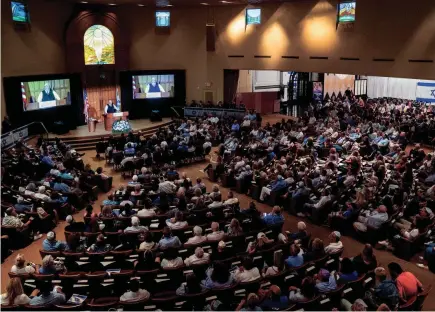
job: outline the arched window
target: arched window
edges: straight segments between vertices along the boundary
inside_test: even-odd
[[[87,29],[84,35],[84,51],[85,65],[113,64],[115,64],[114,49],[114,38],[112,32],[106,27],[102,25],[93,25]]]

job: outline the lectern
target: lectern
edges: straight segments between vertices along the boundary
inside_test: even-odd
[[[104,126],[106,131],[111,131],[113,123],[117,120],[126,120],[129,114],[128,112],[119,112],[117,113],[112,113],[104,114]]]

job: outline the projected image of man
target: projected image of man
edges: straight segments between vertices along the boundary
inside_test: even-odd
[[[49,101],[60,100],[60,98],[58,94],[53,90],[49,83],[45,83],[44,88],[40,93],[37,100],[39,102],[44,102]]]
[[[158,83],[156,82],[156,78],[153,77],[151,80],[151,83],[147,84],[146,88],[145,89],[145,93],[152,93],[165,92],[164,88]]]

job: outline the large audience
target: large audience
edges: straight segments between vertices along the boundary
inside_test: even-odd
[[[254,111],[248,112],[243,120],[206,115],[190,120],[180,120],[147,138],[140,132],[102,140],[96,151],[104,151],[106,161],[130,180],[112,190],[110,176],[100,167],[94,170],[83,162],[80,155],[60,140],[49,141],[39,140],[34,147],[21,142],[2,154],[2,231],[9,237],[2,242],[2,251],[20,248],[47,233],[41,244],[41,264],[26,263],[26,254],[17,255],[1,304],[55,307],[60,310],[85,305],[92,310],[123,306],[124,310],[172,310],[176,309],[253,311],[294,309],[359,311],[370,310],[420,309],[430,288],[395,262],[380,267],[373,247],[388,249],[406,260],[421,254],[418,265],[435,272],[435,244],[431,242],[434,223],[435,161],[417,142],[425,143],[424,127],[433,122],[433,115],[424,104],[392,99],[364,99],[352,98],[331,99],[322,104],[310,105],[302,117],[263,126]],[[215,184],[209,191],[201,178],[189,177],[180,167],[204,159],[213,146],[219,147],[211,155],[212,161],[203,170]],[[362,253],[344,258],[342,235],[350,235],[365,243]],[[328,237],[311,237],[307,222],[321,224],[331,229]],[[285,211],[302,219],[293,231],[283,232]],[[66,220],[65,240],[59,240],[53,230],[60,220]],[[248,194],[254,199],[247,208],[241,206],[235,192]],[[109,192],[107,198],[101,202],[101,213],[95,209],[98,192]],[[256,200],[273,206],[268,213],[261,213],[257,208]],[[83,221],[76,221],[78,210],[82,210]],[[225,193],[220,185],[233,188]],[[410,142],[415,143],[410,150],[406,149]]]

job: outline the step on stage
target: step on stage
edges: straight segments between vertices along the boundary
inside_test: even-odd
[[[48,138],[52,139],[56,137],[61,138],[65,143],[69,144],[73,148],[79,151],[88,150],[94,150],[97,142],[101,141],[101,137],[108,138],[112,133],[111,131],[107,131],[103,128],[105,123],[101,122],[97,123],[95,132],[89,132],[88,125],[79,126],[74,130],[69,131],[67,134],[59,135],[50,133]],[[163,120],[159,122],[153,122],[148,119],[132,120],[129,121],[133,132],[141,131],[144,137],[150,137],[156,132],[158,128],[169,126],[173,121],[169,118],[163,118]],[[119,134],[115,134],[114,136],[119,136]]]

